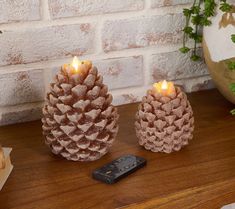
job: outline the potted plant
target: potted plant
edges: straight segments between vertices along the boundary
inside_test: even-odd
[[[235,104],[235,31],[235,0],[222,0],[218,1],[214,0],[194,0],[193,5],[189,8],[184,8],[183,13],[186,19],[185,27],[183,29],[184,36],[183,37],[183,47],[179,49],[183,53],[192,53],[191,58],[194,62],[200,59],[197,48],[198,44],[202,43],[205,60],[212,78],[221,93],[230,101]],[[186,45],[188,39],[193,40],[194,46],[192,50]],[[235,115],[235,110],[231,112]],[[203,26],[203,34],[201,29]]]

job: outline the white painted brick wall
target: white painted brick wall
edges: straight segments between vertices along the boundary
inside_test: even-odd
[[[203,62],[194,63],[190,61],[188,55],[182,55],[177,50],[181,46],[182,34],[181,30],[184,23],[182,12],[183,7],[188,6],[193,0],[65,0],[16,0],[12,1],[0,0],[0,48],[0,125],[3,125],[33,120],[40,118],[45,92],[53,77],[63,63],[69,63],[74,55],[80,56],[80,59],[90,59],[98,68],[114,97],[114,104],[120,105],[139,101],[153,82],[163,79],[173,80],[179,85],[183,86],[188,92],[211,88],[213,85]]]
[[[41,15],[40,14],[40,0],[1,0],[0,3],[0,23],[7,23],[12,22],[27,21],[40,20]]]

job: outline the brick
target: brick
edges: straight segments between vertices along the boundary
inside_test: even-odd
[[[40,119],[42,115],[42,109],[43,103],[28,103],[30,104],[25,104],[21,105],[13,106],[8,107],[0,108],[0,126],[18,123],[36,120]]]
[[[134,103],[140,102],[142,98],[146,93],[147,89],[146,87],[142,87],[142,88],[135,89],[122,91],[123,92],[112,92],[113,98],[113,104],[116,105],[120,105]]]
[[[130,87],[141,86],[143,83],[143,57],[141,56],[133,56],[135,57],[130,57],[114,58],[110,59],[98,60],[93,61],[93,65],[97,67],[100,74],[103,76],[105,85],[108,85],[109,90]],[[52,80],[57,72],[60,70],[60,66],[56,67],[54,67],[51,71],[51,75],[49,80]]]
[[[120,12],[131,11],[142,10],[144,7],[144,0],[124,0],[126,1],[120,0],[88,0],[84,1],[78,0],[49,0],[49,7],[51,16],[53,19],[66,17],[81,16],[85,16],[97,14],[111,13]]]
[[[151,0],[151,8],[155,8],[167,6],[173,6],[186,4],[191,3],[194,1],[192,0]]]
[[[189,93],[192,92],[206,90],[215,88],[214,82],[212,80],[210,76],[202,76],[200,77],[192,78],[188,79],[184,79],[175,81],[175,85],[176,84],[182,87],[184,90],[185,91]]]
[[[129,87],[139,86],[143,84],[143,60],[142,56],[137,56],[135,57],[108,59],[101,61],[94,62],[94,63],[97,67],[101,75],[103,75],[104,79],[104,83],[108,85],[109,89],[115,89]]]
[[[44,100],[44,86],[43,71],[41,70],[31,70],[33,71],[12,72],[1,74],[0,75],[0,107],[3,106],[22,104],[24,103],[42,101]]]
[[[22,30],[20,28],[15,30],[3,31],[3,34],[0,34],[0,47],[5,50],[0,50],[0,65],[18,64],[35,62],[40,61],[44,61],[49,59],[53,59],[65,57],[73,55],[80,55],[89,53],[93,52],[94,29],[93,25],[87,23],[82,24],[64,25],[43,27],[41,28],[33,28]]]
[[[102,33],[102,42],[103,48],[105,52],[114,51],[124,49],[136,48],[145,47],[163,44],[172,44],[179,43],[182,39],[182,30],[184,22],[184,18],[182,14],[170,14],[168,15],[159,15],[151,17],[146,17],[131,19],[126,19],[110,21],[106,21],[103,28]]]
[[[0,23],[16,22],[23,21],[39,20],[40,18],[40,0],[16,0],[12,1],[8,0],[2,0],[0,4]]]
[[[204,62],[205,61],[201,61],[195,62],[190,60],[191,53],[183,54],[178,51],[173,51],[175,52],[170,52],[152,55],[151,60],[151,83],[164,79],[171,80],[186,78],[194,77],[208,74],[207,68]],[[202,55],[201,50],[199,53]]]

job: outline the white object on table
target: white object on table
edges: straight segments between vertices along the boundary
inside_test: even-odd
[[[1,190],[3,187],[3,186],[8,178],[13,168],[13,165],[11,163],[10,154],[12,150],[12,148],[3,148],[3,152],[5,157],[5,167],[2,169],[0,169],[0,192]]]
[[[235,209],[235,203],[231,203],[233,204],[226,205],[221,208],[222,209]]]

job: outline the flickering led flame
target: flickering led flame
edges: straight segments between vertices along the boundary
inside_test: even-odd
[[[161,85],[161,89],[163,90],[167,90],[168,88],[168,84],[166,80],[164,80]]]
[[[76,55],[73,59],[72,64],[73,69],[74,67],[75,72],[78,72],[79,67],[81,64],[81,63],[78,59]]]
[[[165,96],[170,95],[176,94],[175,93],[175,88],[173,82],[168,82],[165,80],[154,84],[153,87],[154,87],[154,91],[160,94]]]

